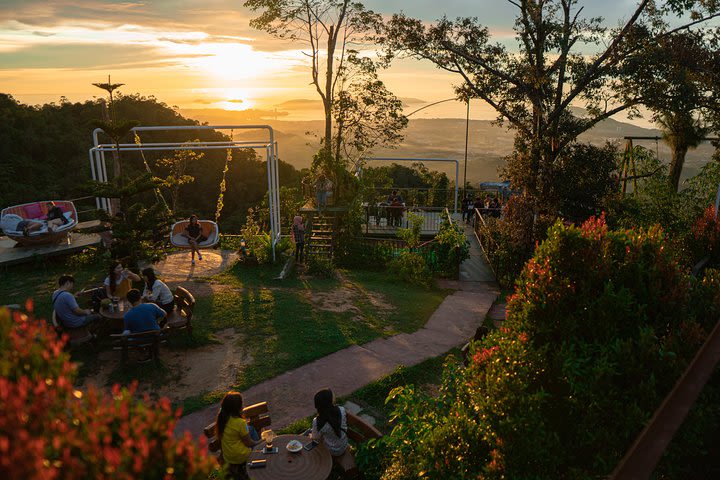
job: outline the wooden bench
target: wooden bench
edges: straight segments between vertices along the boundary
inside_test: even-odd
[[[175,291],[174,295],[176,307],[174,311],[168,315],[166,326],[173,330],[180,329],[186,329],[190,336],[192,333],[192,326],[191,322],[194,308],[196,302],[194,297],[189,291],[179,285]]]
[[[68,336],[68,345],[72,346],[76,346],[94,341],[95,337],[86,326],[75,328],[67,328],[62,325],[62,323],[57,316],[56,312],[53,309],[52,316],[52,325],[58,335],[67,334]]]
[[[271,418],[269,414],[268,402],[261,402],[250,406],[243,408],[243,417],[248,424],[255,428],[258,434],[265,428],[271,426]],[[208,440],[208,448],[210,452],[218,458],[218,462],[222,465],[223,461],[221,450],[221,443],[216,431],[216,423],[214,422],[204,428],[204,433]]]
[[[152,330],[144,332],[125,334],[114,334],[110,335],[113,350],[120,350],[122,353],[122,362],[124,366],[127,362],[129,350],[148,350],[150,359],[157,359],[159,355],[159,349],[160,343],[165,342],[165,338],[168,330],[168,326],[160,330]]]
[[[373,426],[367,423],[357,416],[351,413],[346,411],[347,423],[347,435],[349,439],[356,444],[363,443],[371,439],[377,439],[382,437],[382,433]],[[348,447],[343,455],[337,457],[333,457],[334,464],[343,470],[345,478],[354,478],[358,476],[359,472],[353,455]]]

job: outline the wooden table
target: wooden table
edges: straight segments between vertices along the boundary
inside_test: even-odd
[[[122,332],[124,329],[124,323],[123,316],[130,310],[131,306],[124,298],[118,301],[118,307],[113,311],[110,310],[110,305],[106,305],[102,306],[99,313],[103,318],[109,329],[113,332]]]
[[[304,446],[311,441],[310,437],[298,435],[281,435],[274,438],[273,443],[279,450],[277,454],[263,454],[261,450],[265,447],[265,441],[254,447],[248,460],[248,465],[252,460],[263,459],[267,460],[266,468],[246,469],[251,480],[326,480],[332,469],[332,457],[322,442],[309,452],[303,448],[299,453],[292,453],[286,450],[286,446],[292,440],[299,440]]]

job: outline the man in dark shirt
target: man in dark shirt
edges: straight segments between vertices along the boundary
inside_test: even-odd
[[[159,321],[166,316],[166,312],[153,303],[141,303],[141,294],[139,290],[135,289],[131,289],[127,294],[127,299],[133,307],[124,316],[124,330],[133,333],[137,333],[160,329]]]

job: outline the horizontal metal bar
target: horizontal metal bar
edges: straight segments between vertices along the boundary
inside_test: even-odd
[[[177,150],[207,150],[240,149],[246,148],[253,149],[263,149],[267,148],[267,145],[246,145],[224,146],[187,146],[179,145],[175,147],[141,147],[135,146],[133,147],[121,148],[120,151],[152,151],[156,150],[160,151]],[[99,146],[94,148],[91,150],[104,151],[117,151],[114,146]]]

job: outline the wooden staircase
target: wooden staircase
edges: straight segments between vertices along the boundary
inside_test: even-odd
[[[311,218],[309,237],[306,243],[306,257],[324,257],[330,260],[333,258],[334,232],[333,218],[324,215],[320,213],[315,213]]]

